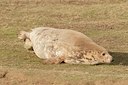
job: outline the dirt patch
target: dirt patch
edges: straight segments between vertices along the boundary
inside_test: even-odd
[[[13,68],[9,69],[3,69],[5,68],[1,69],[0,70],[0,85],[52,85],[52,84],[49,79],[48,82],[46,77],[46,80],[44,76],[44,79],[42,76],[42,78],[37,75],[36,76],[36,72],[34,72],[35,74],[34,75],[30,75],[29,72],[31,72],[23,69],[11,69]]]
[[[0,79],[3,78],[5,78],[8,72],[3,70],[0,70]]]
[[[32,70],[28,69],[30,70],[24,69],[20,69],[10,68],[12,69],[8,68],[9,69],[5,68],[7,69],[2,68],[4,69],[0,69],[0,85],[127,85],[128,81],[128,80],[119,79],[113,80],[115,79],[109,79],[93,80],[94,81],[88,80],[84,80],[84,79],[73,81],[70,79],[69,80],[61,79],[57,78],[57,74],[56,76],[52,74],[52,72],[49,72],[48,70],[47,74],[48,72],[47,76],[45,72],[45,75],[43,71],[38,69],[39,70],[31,69]],[[51,73],[51,76],[49,74]]]
[[[96,85],[127,85],[128,84],[128,80],[98,80],[100,81],[96,81],[95,84]]]

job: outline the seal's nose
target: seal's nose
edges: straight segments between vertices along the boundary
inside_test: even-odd
[[[114,61],[112,57],[113,56],[108,55],[110,56],[107,56],[106,63],[110,63]]]
[[[113,58],[111,62],[114,62],[114,60]]]

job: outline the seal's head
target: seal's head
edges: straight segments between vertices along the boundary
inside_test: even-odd
[[[112,60],[113,60],[111,55],[105,50],[101,51],[97,50],[85,50],[87,51],[83,50],[82,51],[78,51],[75,53],[71,55],[73,56],[66,58],[64,62],[66,63],[73,64],[83,64],[94,65],[99,64],[108,63],[108,64],[112,62]]]
[[[101,52],[102,51],[90,50],[86,52],[86,55],[84,55],[84,59],[85,63],[91,64],[95,64],[106,63],[111,63],[112,61],[113,60],[111,55],[106,51],[105,50]]]

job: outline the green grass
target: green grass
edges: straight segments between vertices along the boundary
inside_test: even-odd
[[[78,0],[80,1],[72,0],[39,0],[37,1],[33,0],[27,1],[29,0],[1,0],[0,3],[0,11],[1,9],[0,16],[0,66],[8,68],[24,69],[26,71],[28,68],[27,75],[35,74],[33,75],[36,76],[38,71],[39,72],[38,77],[40,77],[44,76],[52,80],[50,81],[60,85],[57,83],[61,83],[62,85],[70,83],[73,84],[80,84],[85,81],[98,80],[113,79],[117,80],[118,79],[128,79],[128,66],[127,68],[128,62],[128,9],[127,11],[128,5],[128,1],[126,0]],[[40,59],[36,57],[36,55],[27,51],[23,48],[23,44],[24,43],[19,40],[18,41],[17,35],[21,30],[25,30],[27,31],[31,29],[37,27],[41,27],[39,26],[43,26],[68,29],[76,30],[81,32],[85,34],[94,40],[95,42],[104,47],[110,51],[115,60],[112,64],[108,65],[86,66],[88,65],[70,65],[66,64],[56,65],[44,65]],[[63,81],[68,81],[67,83]],[[58,76],[59,78],[55,77]]]

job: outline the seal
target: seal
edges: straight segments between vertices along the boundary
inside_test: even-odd
[[[111,63],[112,61],[112,57],[104,47],[100,46],[97,44],[92,40],[84,34],[80,32],[72,30],[66,29],[59,29],[47,27],[38,27],[33,29],[29,32],[23,31],[21,31],[18,37],[19,39],[24,40],[25,44],[24,47],[29,50],[34,51],[36,55],[40,58],[45,60],[46,62],[44,63],[57,64],[62,63],[62,62],[70,64],[89,64],[91,65],[103,63]]]

